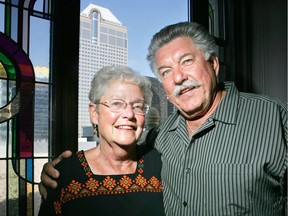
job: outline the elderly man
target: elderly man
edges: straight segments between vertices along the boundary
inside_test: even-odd
[[[149,145],[155,139],[155,147],[161,154],[162,164],[162,177],[164,188],[164,204],[166,216],[184,216],[231,215],[276,216],[285,215],[287,203],[286,185],[287,175],[287,103],[279,100],[270,98],[266,96],[239,92],[233,83],[229,82],[221,83],[216,82],[219,71],[219,62],[216,52],[215,41],[208,31],[196,23],[184,22],[167,26],[154,35],[150,44],[147,58],[150,62],[151,68],[162,84],[169,100],[174,104],[178,111],[167,119],[164,124],[149,133],[147,139]],[[51,166],[59,160],[45,164],[42,179],[44,185],[51,186],[56,186],[49,176],[57,177],[59,173]]]

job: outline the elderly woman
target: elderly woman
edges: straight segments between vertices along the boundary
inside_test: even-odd
[[[84,151],[78,152],[68,159],[63,161],[55,166],[60,171],[61,175],[57,181],[58,185],[57,189],[48,188],[48,196],[41,206],[39,215],[118,215],[134,215],[155,215],[159,216],[164,215],[162,196],[162,183],[160,178],[161,162],[158,153],[148,145],[137,145],[137,141],[140,139],[144,124],[145,115],[148,111],[151,102],[152,94],[149,81],[144,77],[136,73],[127,67],[116,67],[111,66],[103,68],[97,72],[92,81],[89,96],[90,101],[89,108],[90,118],[95,130],[98,134],[99,140],[97,147]]]

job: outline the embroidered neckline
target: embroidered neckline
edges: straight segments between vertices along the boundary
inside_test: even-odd
[[[89,178],[94,175],[98,175],[97,174],[93,174],[93,172],[92,172],[90,167],[87,161],[83,150],[76,152],[77,158],[79,159],[79,163],[80,162],[87,177]],[[137,161],[137,165],[136,172],[131,175],[136,174],[138,173],[141,174],[145,171],[143,170],[144,166],[144,159],[142,158]],[[112,174],[111,176],[113,176]]]

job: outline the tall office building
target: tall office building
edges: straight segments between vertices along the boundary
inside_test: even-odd
[[[110,10],[90,3],[80,14],[80,36],[79,59],[79,97],[78,101],[79,105],[78,118],[78,137],[83,136],[83,127],[91,126],[88,109],[88,105],[89,101],[88,97],[91,79],[94,75],[101,67],[109,65],[128,65],[128,48],[127,27],[123,26],[121,22],[114,16]]]

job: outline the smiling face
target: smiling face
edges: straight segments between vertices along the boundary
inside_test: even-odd
[[[129,145],[136,144],[140,137],[144,126],[144,122],[145,116],[143,115],[135,114],[130,104],[127,106],[126,110],[120,113],[111,112],[109,108],[105,105],[101,104],[96,105],[94,104],[90,104],[90,117],[93,124],[98,124],[99,134],[99,144],[107,143],[110,145],[118,144],[116,145]],[[105,102],[111,99],[120,99],[124,101],[129,102],[144,101],[144,96],[140,89],[136,84],[122,81],[118,81],[111,84],[107,87],[105,94],[101,97],[100,102]]]
[[[203,52],[196,47],[192,40],[188,37],[180,37],[173,40],[159,49],[156,53],[156,60],[158,72],[165,91],[170,100],[186,118],[191,119],[200,118],[206,114],[212,106],[216,93],[217,81],[217,77],[219,69],[219,65],[217,56],[210,61],[205,60]]]

